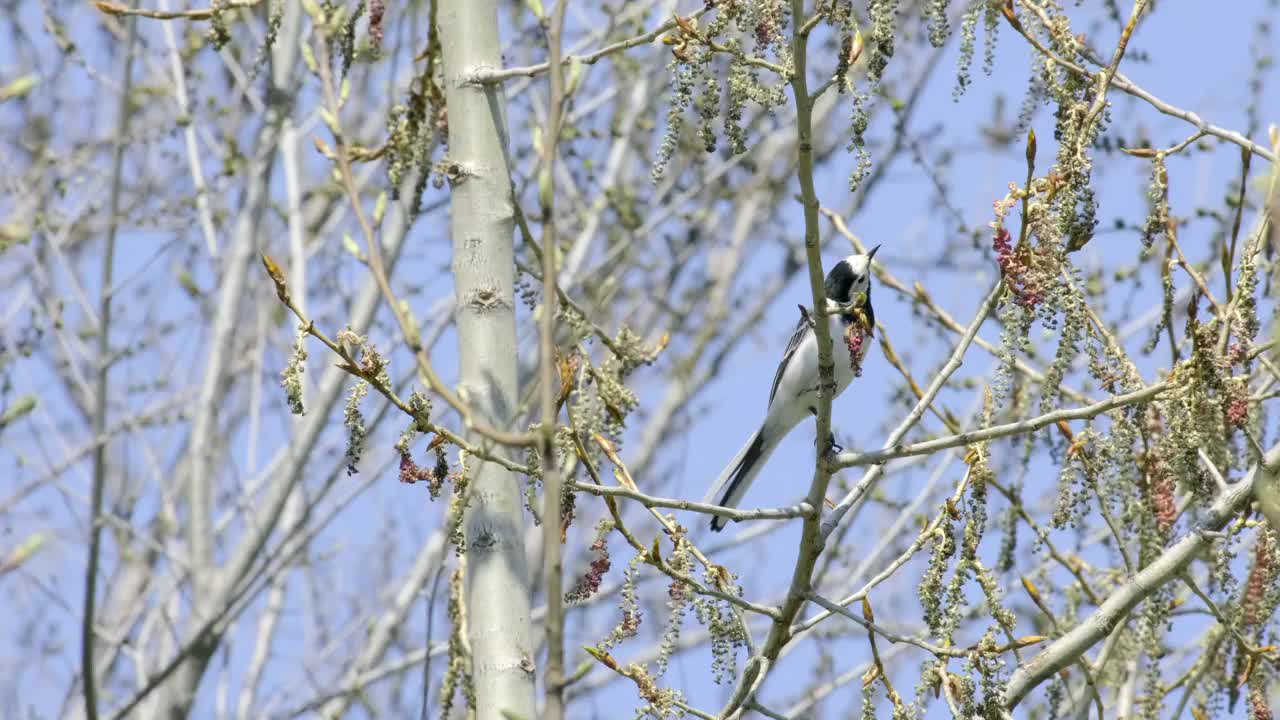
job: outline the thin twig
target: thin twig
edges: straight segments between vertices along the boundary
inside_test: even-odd
[[[777,609],[745,600],[737,594],[706,586],[690,575],[671,566],[668,561],[655,554],[627,528],[618,505],[610,493],[602,493],[606,506],[614,522],[615,527],[633,549],[640,553],[647,562],[672,579],[685,585],[695,592],[726,601],[731,605],[760,614],[771,619],[777,617]],[[603,487],[597,467],[588,454],[577,430],[579,426],[570,404],[565,406],[570,417],[571,435],[578,458],[582,463],[588,475],[597,486]],[[651,508],[651,513],[663,526],[674,541],[679,537],[681,542],[686,542],[691,551],[708,570],[718,569],[693,544],[688,538],[677,533],[677,529],[662,514]],[[610,442],[597,433],[593,438],[617,469],[617,478],[634,487],[635,483]],[[714,574],[718,582],[728,574],[717,570]]]
[[[935,536],[942,523],[950,521],[949,508],[959,503],[971,478],[972,470],[971,465],[964,473],[950,497],[949,501],[945,502],[932,520],[925,525],[910,545],[858,590],[842,599],[837,604],[846,607],[862,599],[875,587],[885,581],[922,549],[927,542]],[[884,535],[881,541],[854,573],[854,579],[860,579],[885,546],[899,533],[899,522]],[[809,630],[832,615],[831,611],[822,611],[803,621],[797,623],[791,628],[794,636]],[[930,489],[933,482],[949,464],[949,460],[940,465],[930,482]],[[899,521],[905,520],[905,516],[900,516]]]
[[[750,704],[753,700],[757,691],[767,676],[771,663],[769,659],[758,655],[751,655],[743,672],[753,674],[755,679],[751,684],[738,684],[735,688],[733,695],[727,700],[724,710],[719,713],[718,718],[742,718],[741,710]]]
[[[588,648],[588,652],[601,664],[623,677],[633,681],[642,695],[653,685],[653,679],[647,675],[643,669],[634,665],[623,666],[608,653],[594,648]],[[679,700],[671,700],[672,704],[687,713],[703,720],[721,720],[716,716],[697,709]]]
[[[932,297],[922,285],[917,282],[913,288],[908,287],[894,276],[881,264],[875,264],[873,267],[880,285],[888,288],[911,300],[929,312],[946,329],[957,335],[964,335],[967,329],[958,322],[944,309],[934,301]],[[832,223],[834,228],[842,235],[860,252],[865,251],[865,246],[849,229],[840,214],[829,208],[823,208],[822,212]],[[1028,364],[1024,359],[1017,357],[1014,361],[1014,369],[1038,384],[1044,384],[1045,376]],[[994,357],[1001,358],[1001,349],[979,336],[974,338],[973,342]],[[1061,393],[1081,403],[1091,400],[1085,394],[1073,388],[1060,386]]]
[[[537,441],[535,434],[526,432],[511,432],[493,427],[489,422],[478,417],[466,402],[446,386],[436,373],[413,322],[390,286],[383,261],[381,245],[365,210],[355,183],[345,136],[338,124],[338,120],[341,107],[329,65],[327,44],[322,42],[318,44],[320,57],[317,66],[328,108],[333,121],[332,131],[338,150],[335,159],[342,185],[350,201],[365,241],[368,265],[416,360],[419,371],[430,388],[447,402],[461,417],[465,427],[499,444],[515,447],[532,447]]]
[[[749,520],[780,520],[806,517],[813,514],[813,507],[803,502],[789,507],[752,509],[740,509],[676,498],[653,496],[621,487],[601,486],[569,480],[567,484],[571,489],[588,493],[602,497],[607,496],[624,498],[638,502],[648,508],[668,508],[723,517],[736,521]]]
[[[564,57],[561,62],[565,65],[576,63],[591,65],[608,56],[641,45],[651,42],[661,35],[677,27],[677,22],[673,19],[648,32],[614,43],[587,54],[578,56],[572,55]],[[491,84],[522,77],[533,77],[548,71],[550,67],[548,61],[528,66],[476,72],[466,81],[474,84]],[[714,6],[708,5],[689,15],[687,19],[697,18],[709,11]]]
[[[1086,131],[1081,134],[1082,141],[1101,113],[1106,104],[1106,94],[1115,77],[1131,36],[1136,27],[1138,21],[1147,4],[1148,0],[1136,0],[1131,11],[1131,16],[1122,30],[1111,60],[1101,74],[1098,80],[1098,87],[1092,103],[1081,126]],[[1082,154],[1087,150],[1082,144],[1077,151]]]
[[[1232,278],[1231,269],[1234,262],[1248,188],[1248,178],[1251,162],[1252,154],[1247,151],[1241,151],[1241,172],[1239,182],[1239,192],[1232,224],[1229,247],[1224,240],[1221,256],[1227,302],[1231,301],[1233,297]]]
[[[1021,520],[1027,524],[1035,534],[1036,539],[1044,545],[1050,558],[1067,570],[1074,577],[1089,601],[1096,606],[1102,600],[1085,577],[1083,564],[1078,557],[1070,558],[1063,554],[1053,542],[1049,533],[1027,512],[1020,496],[1014,494],[1003,484],[993,479],[986,481],[1009,501],[1011,506]],[[1122,546],[1120,550],[1127,568],[1131,565]],[[1116,530],[1110,527],[1108,531],[1115,535]]]
[[[1197,447],[1198,456],[1205,469],[1213,480],[1218,491],[1225,491],[1229,486],[1218,467],[1206,453],[1202,447]]]
[[[553,283],[559,302],[572,310],[591,327],[592,333],[620,360],[634,357],[636,352],[630,352],[622,346],[603,328],[593,322],[584,308],[580,305],[557,283]],[[521,234],[522,240],[535,255],[539,265],[543,263],[543,251],[534,240],[521,206],[513,192],[513,202],[517,227]],[[519,270],[542,282],[543,275],[541,271],[536,271],[517,259],[516,264]],[[658,352],[666,348],[666,340],[660,340],[651,355],[640,358],[642,362],[649,363],[656,359]]]
[[[541,419],[539,450],[543,491],[543,550],[542,565],[546,615],[544,620],[546,656],[543,717],[549,720],[561,720],[564,715],[564,608],[562,542],[562,477],[556,462],[555,438],[558,418],[555,343],[556,308],[558,292],[556,256],[558,252],[555,219],[555,172],[558,146],[566,97],[561,55],[563,29],[568,0],[558,0],[547,28],[547,43],[550,60],[548,117],[543,137],[538,192],[543,219],[542,258],[543,301],[539,321],[539,399]]]
[[[1259,655],[1274,651],[1273,647],[1263,648],[1259,647],[1241,632],[1237,622],[1233,621],[1212,599],[1201,590],[1189,573],[1185,572],[1179,577],[1182,581],[1205,605],[1208,610],[1217,620],[1220,626],[1226,629],[1240,644],[1242,650],[1246,653],[1252,655]]]
[[[1024,576],[1021,582],[1026,593],[1052,626],[1055,633],[1061,633],[1060,625],[1056,616],[1043,599],[1039,591],[1031,580]],[[1085,658],[1082,656],[1076,661],[1085,676],[1087,685],[1090,689],[1098,715],[1099,720],[1104,720],[1104,710],[1100,694],[1098,690],[1094,674]]]
[[[1176,255],[1179,264],[1193,281],[1213,308],[1215,316],[1222,317],[1222,307],[1212,293],[1204,277],[1186,258],[1177,240],[1176,224],[1171,222],[1166,229],[1166,234],[1171,248]]]
[[[1117,70],[1108,84],[1123,92],[1144,101],[1163,114],[1181,119],[1191,124],[1205,134],[1214,136],[1242,147],[1274,163],[1277,157],[1274,153],[1237,132],[1228,130],[1208,123],[1197,114],[1168,104],[1134,83]],[[1092,81],[1096,80],[1094,73],[1080,65],[1062,57],[1047,47],[1020,23],[1010,22],[1012,26],[1038,51],[1071,72]],[[1028,0],[1018,0],[1021,4],[1039,15],[1047,27],[1051,24],[1041,8]]]
[[[96,437],[106,433],[108,379],[111,363],[110,335],[112,302],[111,288],[113,281],[116,242],[120,219],[124,153],[129,134],[133,81],[132,73],[137,32],[137,20],[130,22],[121,60],[120,94],[117,112],[111,176],[112,180],[108,208],[108,228],[101,272],[97,354],[98,371],[93,412],[93,432]],[[107,441],[94,448],[89,524],[90,538],[89,542],[81,632],[81,656],[82,686],[86,716],[90,720],[98,719],[95,649],[96,598],[101,550],[101,517],[103,508],[107,469]]]
[[[366,372],[357,358],[352,357],[347,349],[316,327],[314,321],[304,314],[287,290],[278,296],[281,301],[299,320],[302,330],[318,340],[342,360],[336,367],[358,379],[365,381],[405,415],[413,419],[421,430],[441,436],[448,442],[481,459],[498,464],[510,471],[521,473],[527,472],[527,466],[485,447],[469,443],[466,439],[443,426],[432,421],[429,416],[416,410],[396,393],[394,388],[380,382],[374,374]],[[275,263],[264,255],[264,262],[270,267]],[[286,287],[281,283],[277,283],[277,290]]]
[[[1219,496],[1203,516],[1202,524],[1195,528],[1130,580],[1113,591],[1098,609],[1074,628],[1017,669],[1007,685],[1003,701],[1006,708],[1012,709],[1033,689],[1050,676],[1070,664],[1097,641],[1110,633],[1138,603],[1179,574],[1209,544],[1211,533],[1221,529],[1243,509],[1252,495],[1254,483],[1262,466],[1256,463],[1247,476]],[[1268,462],[1280,461],[1280,445],[1270,451]]]
[[[807,66],[808,35],[798,32],[805,22],[804,0],[791,0],[791,22],[794,29],[791,41],[793,70],[790,81],[796,112],[797,177],[800,185],[804,222],[804,243],[812,307],[821,309],[826,303],[820,241],[820,205],[815,188],[812,115],[813,106],[808,89]],[[786,597],[760,651],[761,658],[772,663],[791,639],[790,627],[803,606],[811,587],[812,573],[823,548],[824,536],[820,522],[820,512],[804,520],[796,559]],[[818,385],[816,404],[816,436],[818,440],[818,460],[815,465],[806,500],[815,509],[820,507],[825,498],[833,469],[825,459],[831,449],[831,410],[835,380],[832,340],[828,322],[819,322],[813,329],[817,347]],[[766,672],[770,665],[762,662],[754,672],[743,672],[738,681],[737,687],[759,685],[758,675]],[[723,716],[738,709],[732,705],[721,711]]]
[[[885,448],[894,448],[918,421],[922,418],[926,408],[937,395],[950,377],[962,365],[963,357],[985,320],[995,307],[1005,288],[1003,280],[996,282],[980,306],[969,326],[952,351],[948,359],[925,392],[925,397],[921,398],[899,425],[891,432]],[[875,464],[841,501],[822,524],[822,536],[824,540],[835,530],[841,520],[875,483],[883,472],[883,464]],[[846,454],[842,453],[832,464],[837,467],[841,467],[841,460]]]
[[[835,466],[842,468],[863,465],[881,464],[890,460],[909,456],[927,454],[940,450],[1030,432],[1062,421],[1088,419],[1117,408],[1149,401],[1173,386],[1171,381],[1166,380],[1134,392],[1116,396],[1085,407],[1062,409],[1031,418],[908,445],[893,445],[881,450],[864,453],[840,453],[835,460]]]
[[[187,19],[192,20],[211,20],[215,14],[238,8],[245,8],[257,5],[262,0],[224,0],[224,5],[216,10],[212,8],[204,8],[181,11],[170,11],[140,8],[129,8],[116,3],[99,0],[94,4],[99,11],[113,16],[122,17],[136,16],[159,20]]]
[[[426,624],[424,647],[430,648],[434,632],[434,609],[440,581],[446,571],[447,565],[442,561],[433,576],[427,600],[425,604]],[[426,652],[423,660],[422,681],[422,705],[420,715],[420,720],[429,720],[429,708],[431,684],[431,652]]]
[[[880,634],[892,643],[902,643],[922,649],[939,657],[964,657],[970,654],[966,650],[954,647],[943,647],[932,644],[923,639],[904,636],[890,631],[872,621],[859,616],[848,609],[816,593],[808,593],[807,599],[832,613],[847,618],[870,632]]]
[[[870,619],[856,615],[850,610],[816,593],[809,593],[808,599],[833,613],[845,617],[873,633],[881,635],[892,643],[902,643],[914,646],[931,653],[940,658],[953,657],[967,657],[973,654],[990,652],[999,653],[1007,652],[1043,642],[1046,638],[1039,636],[1029,636],[1008,644],[994,647],[988,651],[978,646],[964,647],[946,647],[935,645],[919,638],[910,637],[891,632],[874,622],[874,616]]]

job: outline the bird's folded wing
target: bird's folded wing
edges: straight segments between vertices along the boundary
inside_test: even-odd
[[[806,318],[802,315],[789,341],[783,356],[776,371],[769,397],[769,404],[771,405],[785,371],[810,328]]]

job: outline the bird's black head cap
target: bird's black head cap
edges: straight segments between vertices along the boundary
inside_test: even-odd
[[[841,304],[847,304],[851,299],[851,292],[856,276],[854,271],[847,259],[842,259],[833,266],[825,278],[824,287],[827,298]]]
[[[877,246],[865,254],[851,255],[837,262],[827,274],[824,284],[825,295],[831,300],[840,304],[848,304],[856,292],[870,293],[870,263],[879,247]]]

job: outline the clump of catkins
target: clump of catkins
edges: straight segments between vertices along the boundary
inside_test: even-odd
[[[612,566],[607,544],[607,528],[604,533],[598,531],[597,536],[589,551],[595,556],[590,565],[589,570],[579,579],[574,587],[565,594],[565,601],[571,604],[581,603],[593,596],[599,589],[605,575]]]
[[[1001,227],[995,231],[992,241],[998,265],[1017,303],[1028,309],[1034,309],[1042,299],[1031,276],[1029,265],[1024,258],[1020,257],[1013,246],[1010,233],[1006,228]]]
[[[845,332],[845,343],[848,350],[850,366],[853,371],[855,377],[860,377],[862,373],[862,360],[865,355],[865,340],[868,334],[859,323],[853,323],[848,326]]]

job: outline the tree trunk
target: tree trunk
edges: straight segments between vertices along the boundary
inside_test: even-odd
[[[479,416],[497,428],[509,427],[517,403],[516,346],[514,311],[514,220],[508,160],[504,94],[500,85],[484,86],[466,83],[480,69],[495,69],[502,65],[495,0],[442,0],[438,13],[448,112],[452,191],[451,226],[460,362],[459,392]],[[466,600],[478,720],[501,720],[503,710],[534,717],[534,670],[527,568],[523,540],[522,498],[519,477],[497,465],[475,462],[464,519],[467,565]]]

